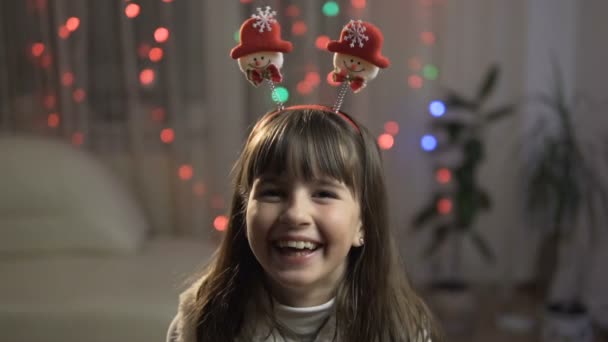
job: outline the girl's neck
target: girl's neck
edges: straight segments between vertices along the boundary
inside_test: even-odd
[[[327,303],[333,299],[335,295],[335,289],[323,288],[317,288],[312,291],[308,289],[288,288],[281,287],[270,281],[269,288],[270,292],[276,301],[281,304],[287,306],[299,308],[302,307],[312,307],[322,305]]]

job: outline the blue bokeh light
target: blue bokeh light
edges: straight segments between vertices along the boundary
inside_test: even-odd
[[[433,135],[427,134],[428,135],[424,135],[421,139],[421,147],[426,151],[433,151],[437,146],[437,140]]]
[[[434,100],[436,101],[432,101],[429,105],[429,110],[432,116],[439,117],[441,116],[445,113],[446,109],[445,104],[438,100]]]

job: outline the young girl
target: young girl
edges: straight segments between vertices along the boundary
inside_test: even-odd
[[[234,168],[234,191],[228,227],[223,240],[207,269],[195,284],[181,295],[178,313],[169,329],[167,342],[286,341],[359,341],[363,342],[406,341],[439,341],[432,318],[427,308],[411,287],[400,265],[387,222],[387,204],[381,157],[374,139],[363,126],[345,114],[320,105],[302,105],[268,113],[255,125]]]

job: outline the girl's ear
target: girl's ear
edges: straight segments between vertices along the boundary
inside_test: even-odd
[[[364,245],[364,231],[363,226],[361,221],[360,219],[357,232],[354,236],[353,238],[352,245],[354,247],[360,247]]]

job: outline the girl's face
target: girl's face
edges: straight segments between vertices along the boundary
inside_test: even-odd
[[[326,302],[331,298],[346,269],[347,257],[351,247],[361,245],[362,229],[359,203],[349,188],[343,183],[331,178],[323,178],[307,181],[299,179],[290,180],[285,177],[263,176],[255,180],[248,199],[246,217],[248,242],[255,256],[264,270],[273,290],[273,295],[285,305],[298,306],[315,306]]]

